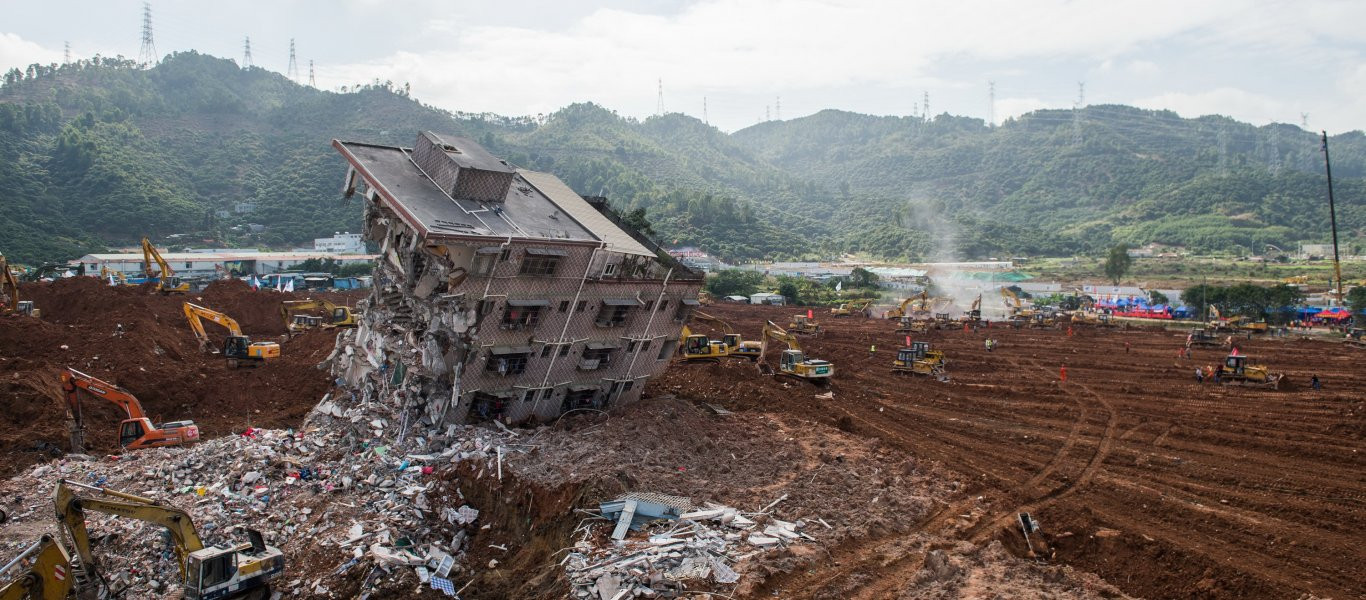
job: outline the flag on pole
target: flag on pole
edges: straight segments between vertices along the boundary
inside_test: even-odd
[[[812,309],[808,309],[807,314],[807,318],[810,319],[814,319],[814,312]]]
[[[277,292],[283,291],[284,278],[277,276],[277,280],[276,289]]]
[[[836,290],[838,292],[842,291],[842,281],[837,281]]]
[[[260,282],[256,275],[253,274],[250,281],[250,285],[253,290],[259,290],[260,286]]]
[[[294,279],[290,278],[285,286],[284,291],[289,292],[294,292]]]

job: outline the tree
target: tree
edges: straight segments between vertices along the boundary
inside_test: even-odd
[[[1162,305],[1169,304],[1170,302],[1169,298],[1163,293],[1157,290],[1149,290],[1149,302],[1153,305]]]
[[[852,271],[850,277],[850,283],[853,287],[860,288],[876,288],[880,279],[878,275],[861,267],[855,267]]]
[[[784,276],[779,278],[779,286],[778,293],[785,297],[787,303],[794,304],[801,304],[798,282],[793,278]]]
[[[656,233],[650,222],[646,217],[646,211],[644,207],[634,209],[622,216],[622,223],[627,226],[647,236],[654,237]]]
[[[1362,311],[1366,308],[1366,286],[1358,286],[1351,289],[1345,296],[1345,301],[1352,312],[1355,320],[1359,324],[1366,320],[1362,315]]]
[[[1118,285],[1120,281],[1128,271],[1132,265],[1132,259],[1128,254],[1129,245],[1121,244],[1111,248],[1108,253],[1104,266],[1104,270],[1106,277],[1113,281],[1113,285]]]
[[[733,269],[728,269],[711,274],[706,279],[705,288],[714,297],[718,298],[733,295],[749,296],[757,292],[759,285],[763,282],[764,276],[761,272]]]

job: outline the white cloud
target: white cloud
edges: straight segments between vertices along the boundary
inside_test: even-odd
[[[1294,114],[1294,110],[1282,101],[1266,96],[1231,87],[1222,87],[1199,92],[1170,92],[1131,101],[1134,106],[1152,109],[1167,109],[1189,118],[1207,115],[1223,115],[1259,125],[1274,121],[1285,122],[1288,115]]]
[[[17,34],[9,33],[0,33],[0,72],[15,68],[23,70],[29,65],[37,63],[41,64],[60,63],[63,57],[62,52],[47,49],[33,42],[24,39]]]

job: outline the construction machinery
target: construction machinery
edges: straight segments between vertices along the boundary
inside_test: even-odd
[[[65,277],[71,269],[70,264],[57,262],[59,263],[46,263],[34,268],[24,271],[21,279],[26,282],[38,282],[49,278],[54,279]]]
[[[942,351],[931,350],[929,341],[915,341],[908,347],[898,349],[897,354],[892,366],[893,372],[917,375],[933,376],[941,380],[946,379],[945,369],[947,362],[945,355]]]
[[[157,290],[163,294],[178,293],[187,293],[190,289],[189,283],[182,281],[180,277],[175,276],[175,271],[150,241],[145,237],[140,241],[144,258],[144,275],[149,279],[155,279],[157,283]],[[159,270],[154,272],[152,268],[152,264],[156,264]]]
[[[746,359],[756,362],[762,353],[762,342],[752,340],[745,341],[740,334],[736,333],[728,322],[710,314],[695,310],[692,317],[694,320],[709,323],[722,329],[724,333],[719,340],[710,340],[710,344],[723,346],[725,352],[724,356],[728,357]]]
[[[102,266],[100,272],[100,278],[111,284],[124,285],[133,285],[128,282],[126,277],[121,271]]]
[[[691,329],[685,325],[680,336],[678,353],[685,362],[717,362],[728,355],[727,348],[721,340],[711,340],[706,334],[693,333]]]
[[[788,328],[793,334],[812,335],[818,335],[820,332],[820,326],[814,318],[813,314],[809,312],[806,314],[798,314],[793,316]]]
[[[126,415],[119,428],[119,445],[128,449],[139,449],[187,444],[198,441],[200,436],[197,426],[190,420],[168,422],[157,425],[147,417],[136,397],[124,389],[68,367],[60,374],[61,386],[67,405],[71,452],[84,453],[85,428],[80,399],[81,391],[106,400],[118,406]]]
[[[280,356],[280,345],[275,342],[254,342],[243,333],[238,323],[228,315],[186,301],[183,306],[184,312],[196,337],[199,341],[202,350],[220,352],[226,359],[229,367],[256,366],[263,362]],[[220,350],[215,349],[204,329],[201,319],[207,319],[226,328],[228,332]]]
[[[1242,333],[1261,334],[1266,334],[1269,330],[1269,324],[1264,321],[1245,321],[1237,324],[1237,331]]]
[[[971,305],[971,308],[961,317],[961,321],[968,324],[975,324],[981,322],[981,305],[982,297],[980,293],[975,299]]]
[[[34,307],[33,301],[21,301],[18,284],[18,280],[10,269],[4,256],[0,254],[0,314],[10,313],[36,317],[40,316],[40,311]]]
[[[22,599],[43,600],[65,600],[71,592],[74,582],[69,554],[53,536],[44,534],[40,539],[8,563],[0,567],[0,576],[23,565],[23,572],[6,584],[0,585],[0,600],[18,600]]]
[[[837,307],[829,309],[832,317],[848,317],[856,315],[862,316],[866,318],[869,314],[868,310],[873,301],[871,300],[865,300],[849,303],[842,303]]]
[[[260,532],[246,528],[248,542],[225,547],[213,546],[205,547],[198,534],[189,513],[179,508],[159,504],[150,498],[67,480],[60,480],[54,493],[55,513],[63,534],[71,539],[78,562],[77,567],[81,581],[100,581],[98,562],[92,552],[85,511],[89,510],[160,525],[167,530],[177,556],[184,597],[189,600],[203,600],[227,598],[247,598],[262,600],[271,596],[270,581],[284,570],[284,558],[280,549],[266,545]],[[76,493],[77,488],[97,494],[82,496]]]
[[[1279,373],[1272,373],[1266,365],[1251,364],[1248,356],[1241,354],[1231,354],[1226,357],[1223,367],[1222,379],[1223,383],[1235,383],[1245,385],[1259,385],[1280,390],[1286,377]]]
[[[325,299],[308,299],[287,301],[282,302],[281,313],[289,333],[293,334],[315,328],[349,328],[357,326],[357,317],[350,307],[335,304]],[[320,317],[298,313],[309,310],[326,312],[327,317]]]
[[[825,385],[833,375],[834,367],[830,362],[806,357],[795,335],[783,329],[771,321],[767,321],[763,331],[763,338],[758,364],[761,372],[772,371],[765,361],[767,346],[770,339],[781,342],[787,346],[780,357],[778,370],[775,374],[793,377],[819,385]]]
[[[1236,315],[1232,317],[1224,317],[1218,307],[1211,304],[1209,308],[1212,318],[1206,327],[1214,333],[1229,332],[1227,333],[1237,332],[1241,326],[1242,317]]]
[[[896,307],[884,314],[887,319],[899,319],[908,316],[908,311],[913,304],[916,304],[921,310],[925,310],[928,299],[927,291],[922,291],[920,294],[906,298]]]
[[[934,325],[934,321],[916,319],[909,317],[902,317],[899,321],[895,333],[925,333]]]
[[[1186,340],[1186,347],[1190,348],[1201,347],[1220,347],[1222,344],[1213,333],[1206,329],[1192,328]]]

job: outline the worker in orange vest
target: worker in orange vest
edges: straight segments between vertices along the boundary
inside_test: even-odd
[[[1064,362],[1060,368],[1060,382],[1064,384],[1067,380],[1067,370]]]

